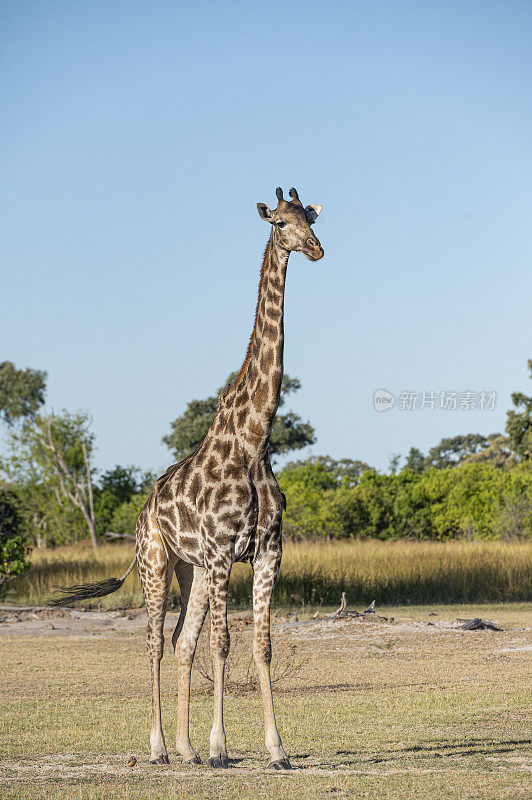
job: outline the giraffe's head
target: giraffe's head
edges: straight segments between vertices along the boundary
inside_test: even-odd
[[[277,187],[276,192],[278,200],[277,208],[272,211],[265,203],[257,203],[258,212],[261,218],[273,225],[272,238],[276,244],[289,252],[302,252],[310,261],[316,261],[323,257],[324,252],[318,239],[309,227],[314,223],[322,209],[322,205],[308,205],[305,209],[301,204],[297,192],[294,188],[290,189],[291,201],[284,201],[282,189]]]

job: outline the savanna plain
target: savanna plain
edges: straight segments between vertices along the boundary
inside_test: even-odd
[[[119,593],[83,609],[42,609],[49,586],[118,575],[133,554],[131,546],[105,546],[95,554],[81,546],[34,553],[31,571],[14,582],[0,612],[1,712],[0,796],[4,798],[299,798],[369,798],[379,800],[461,798],[521,798],[530,797],[530,608],[531,546],[523,543],[411,543],[345,542],[331,545],[287,545],[272,620],[274,693],[279,727],[294,769],[288,773],[266,772],[261,706],[250,656],[252,627],[246,596],[250,582],[249,567],[238,564],[232,584],[229,623],[233,646],[228,664],[225,721],[231,765],[224,771],[181,764],[172,747],[176,714],[176,676],[170,639],[180,603],[175,585],[166,627],[165,656],[162,663],[163,722],[171,765],[149,766],[150,685],[144,635],[146,621],[135,573]],[[213,711],[206,625],[200,641],[191,702],[191,740],[205,763]],[[349,609],[361,611],[375,598],[376,614],[330,618],[343,590],[348,593]],[[478,617],[495,622],[501,630],[463,630],[461,621]]]

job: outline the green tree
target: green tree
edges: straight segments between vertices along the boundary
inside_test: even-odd
[[[497,433],[486,436],[479,434],[467,434],[443,439],[435,446],[431,448],[425,460],[425,469],[432,467],[439,469],[443,469],[449,466],[456,466],[462,463],[473,455],[488,447],[492,441],[501,435]]]
[[[101,492],[108,492],[114,496],[119,504],[123,502],[127,502],[132,496],[140,491],[140,483],[142,482],[141,471],[138,467],[116,465],[115,467],[104,472],[99,479],[98,483],[98,487]]]
[[[322,464],[308,461],[284,469],[278,476],[279,485],[286,498],[286,511],[283,518],[283,533],[285,537],[294,540],[301,538],[316,540],[320,538],[331,538],[338,534],[333,508],[330,502],[330,495],[336,491],[338,485],[337,480]]]
[[[389,462],[389,470],[392,475],[396,475],[399,470],[399,468],[401,457],[400,453],[395,453],[390,457]]]
[[[516,410],[509,410],[507,414],[506,431],[514,451],[521,458],[527,460],[531,458],[532,454],[532,398],[520,392],[514,392],[511,397]],[[527,362],[531,380],[532,378],[532,358]]]
[[[9,454],[3,461],[3,468],[8,478],[21,492],[21,496],[29,498],[34,509],[39,508],[52,517],[61,517],[64,524],[68,519],[71,538],[76,539],[81,533],[80,528],[86,527],[94,547],[98,544],[96,533],[92,477],[93,470],[92,459],[94,447],[94,436],[90,431],[90,418],[85,414],[73,414],[65,411],[60,415],[37,415],[33,421],[18,429],[11,429],[8,440]],[[56,534],[52,526],[41,521],[33,538],[39,538],[44,531],[54,542]],[[26,516],[27,523],[31,526],[31,520]]]
[[[224,387],[218,391],[218,395],[209,397],[204,400],[193,400],[189,402],[184,413],[171,423],[171,432],[161,440],[166,444],[177,460],[181,460],[203,440],[212,422],[218,403],[220,391],[234,382],[238,373],[232,373],[228,378]],[[273,457],[299,449],[315,442],[315,432],[309,422],[305,422],[293,410],[283,414],[278,413],[273,424],[270,440],[270,453]],[[280,407],[284,406],[287,396],[300,389],[302,382],[285,374],[282,381]]]
[[[375,471],[362,473],[360,484],[353,491],[357,493],[360,502],[361,518],[361,523],[365,523],[365,528],[360,527],[356,532],[370,537],[385,539],[390,538],[392,529],[394,497],[394,475],[383,475]]]
[[[154,481],[155,476],[151,473],[143,473],[138,467],[117,465],[112,469],[108,470],[102,474],[95,489],[95,508],[97,533],[101,535],[108,532],[119,532],[113,520],[118,509],[127,504],[133,498],[149,489]]]
[[[283,485],[288,488],[295,484],[307,487],[312,487],[320,490],[333,489],[337,488],[338,482],[336,476],[321,462],[311,458],[303,461],[289,463],[278,476],[279,481],[283,479]]]
[[[512,444],[509,437],[502,435],[491,437],[488,445],[477,452],[465,457],[462,464],[489,462],[500,468],[509,468],[513,466],[518,462],[518,458],[512,448]]]
[[[370,513],[367,498],[357,484],[350,486],[342,483],[334,493],[330,492],[329,497],[332,515],[335,521],[335,527],[337,538],[364,538],[371,535],[371,524]],[[370,475],[374,471],[364,472],[364,475]]]
[[[414,472],[419,474],[423,472],[425,465],[425,457],[423,453],[417,448],[411,447],[406,460],[405,467],[406,468]]]
[[[0,363],[0,419],[10,426],[20,420],[33,418],[38,410],[44,404],[47,372],[30,369],[17,369],[12,362],[5,361]]]
[[[133,495],[128,501],[123,503],[114,510],[110,523],[110,528],[113,533],[117,534],[121,537],[135,539],[136,522],[141,510],[149,498],[150,492],[146,491]]]
[[[499,507],[504,491],[505,472],[490,463],[469,463],[450,469],[432,469],[424,473],[422,477],[424,488],[429,498],[432,508],[435,533],[439,539],[462,537],[468,539],[493,538],[498,537]]]
[[[0,485],[0,592],[9,578],[22,573],[27,567],[26,557],[29,551],[29,544],[22,531],[21,518],[19,510],[19,503],[16,493],[5,485]]]
[[[390,537],[394,539],[404,538],[415,539],[432,538],[435,534],[432,509],[429,496],[419,472],[406,467],[401,473],[394,477],[392,486],[393,502],[392,520],[389,529]]]
[[[86,535],[85,523],[79,511],[64,501],[61,495],[55,493],[52,486],[47,482],[36,480],[22,483],[17,482],[16,487],[17,494],[20,499],[20,512],[22,523],[22,530],[27,539],[37,546],[52,546],[71,543],[80,539]]]
[[[327,455],[325,456],[311,456],[306,459],[290,462],[285,465],[284,470],[288,470],[297,469],[308,464],[315,465],[321,465],[336,479],[337,483],[348,487],[356,485],[359,483],[362,472],[373,469],[367,464],[359,460],[354,460],[346,458],[337,460]]]
[[[532,530],[532,461],[524,461],[510,468],[502,469],[493,462],[479,461],[441,469],[433,468],[420,473],[405,467],[399,474],[380,474],[372,470],[363,470],[357,484],[349,485],[344,481],[338,482],[322,463],[308,461],[286,467],[278,476],[279,483],[286,496],[286,511],[283,522],[283,534],[294,539],[365,537],[384,539],[437,539],[458,538],[479,539],[504,538],[519,539],[530,537]]]
[[[532,461],[529,459],[504,472],[502,490],[499,497],[498,518],[495,525],[495,530],[497,534],[506,539],[530,539],[532,534]]]

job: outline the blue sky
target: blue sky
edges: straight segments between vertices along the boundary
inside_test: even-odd
[[[406,454],[412,445],[425,451],[445,435],[503,430],[512,390],[530,390],[525,361],[532,356],[530,307],[532,179],[532,5],[528,2],[352,2],[258,3],[101,2],[42,2],[0,3],[2,226],[1,358],[48,371],[48,406],[93,413],[99,468],[131,463],[159,471],[172,459],[160,439],[189,400],[210,395],[241,362],[251,330],[261,255],[269,230],[255,210],[257,200],[274,205],[276,185],[297,187],[304,203],[324,204],[316,229],[327,255],[315,265],[293,254],[287,282],[285,369],[304,383],[290,406],[315,425],[318,438],[310,453],[362,459],[383,470],[394,453]],[[380,387],[392,392],[497,391],[496,410],[373,410],[373,392]]]

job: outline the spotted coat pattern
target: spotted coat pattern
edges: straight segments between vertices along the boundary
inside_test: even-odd
[[[273,212],[259,203],[259,214],[273,226],[264,256],[254,326],[246,357],[235,383],[222,391],[215,416],[205,439],[186,459],[171,467],[157,480],[149,499],[138,518],[136,550],[137,564],[148,613],[147,639],[152,679],[152,727],[150,740],[152,763],[169,763],[161,722],[159,676],[163,647],[163,628],[171,579],[175,571],[181,589],[181,613],[172,639],[178,666],[178,706],[177,749],[185,761],[199,762],[199,755],[190,744],[188,727],[189,715],[190,674],[197,640],[208,609],[211,613],[211,649],[214,677],[214,719],[210,739],[210,766],[227,766],[227,755],[223,716],[223,688],[224,668],[230,644],[227,622],[227,592],[232,563],[249,559],[253,567],[254,656],[259,675],[264,710],[266,743],[274,768],[290,768],[275,722],[269,671],[271,656],[270,631],[270,601],[282,554],[281,525],[284,502],[268,458],[268,440],[279,403],[283,368],[284,331],[283,327],[285,280],[290,251],[304,252],[311,261],[320,259],[324,251],[309,227],[322,207],[310,206],[304,210],[294,189],[292,202],[284,201],[281,190],[277,190],[279,205]]]

